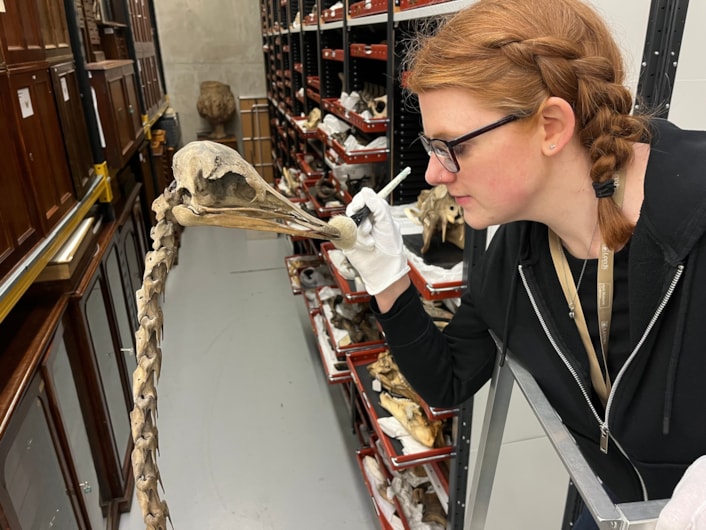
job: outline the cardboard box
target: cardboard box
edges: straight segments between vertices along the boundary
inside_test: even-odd
[[[239,98],[240,102],[239,122],[241,126],[241,139],[249,139],[270,138],[270,121],[268,104],[266,98]]]
[[[272,151],[270,138],[264,139],[249,139],[251,140],[244,139],[242,143],[243,149],[242,156],[252,164],[272,164]]]

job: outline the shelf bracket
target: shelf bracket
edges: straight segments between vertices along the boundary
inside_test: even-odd
[[[111,190],[110,182],[111,178],[108,169],[107,162],[104,162],[94,165],[95,172],[100,178],[99,188],[102,188],[98,197],[98,201],[102,203],[111,203],[113,199],[112,188]]]

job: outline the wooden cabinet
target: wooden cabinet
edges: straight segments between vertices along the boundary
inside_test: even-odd
[[[98,498],[94,464],[88,449],[88,439],[78,398],[77,387],[71,373],[61,323],[67,301],[63,294],[21,301],[0,327],[0,340],[4,348],[0,363],[0,516],[3,529],[66,528],[77,529],[106,528]]]
[[[10,528],[25,529],[52,528],[80,528],[79,520],[72,506],[72,489],[70,484],[66,484],[52,434],[52,424],[47,412],[47,398],[44,385],[40,377],[35,377],[0,445],[0,458],[3,464],[2,477],[3,490],[0,499]]]
[[[26,167],[30,170],[27,176],[30,183],[43,230],[45,235],[76,202],[57,112],[49,70],[45,68],[12,70],[8,72],[10,93],[13,100],[16,129],[20,132]]]
[[[42,61],[45,57],[45,51],[43,45],[41,28],[38,10],[35,2],[30,0],[3,0],[4,9],[0,14],[0,38],[5,64],[12,65]]]
[[[130,157],[136,150],[144,135],[140,107],[137,95],[137,88],[133,61],[114,60],[88,64],[87,68],[91,79],[91,84],[95,93],[98,116],[103,136],[103,143],[107,162],[111,169],[118,169],[124,166]]]
[[[96,466],[101,499],[112,519],[117,521],[117,513],[128,508],[131,502],[133,481],[130,459],[132,448],[129,413],[133,406],[131,376],[136,366],[134,333],[137,329],[134,280],[138,273],[142,275],[144,256],[131,251],[140,247],[140,239],[133,218],[134,205],[139,202],[137,186],[129,196],[127,206],[116,221],[109,223],[100,234],[94,256],[77,287],[69,298],[66,321],[67,335],[67,349],[76,379],[94,459]]]
[[[59,116],[74,190],[78,200],[84,196],[88,185],[95,175],[87,122],[83,110],[75,65],[72,61],[53,66],[51,72],[54,95]]]
[[[104,528],[105,523],[100,501],[99,486],[96,470],[91,454],[91,446],[81,408],[76,385],[63,335],[63,326],[57,332],[52,346],[42,365],[43,378],[46,384],[46,390],[54,416],[59,419],[61,429],[69,459],[73,464],[76,493],[83,501],[80,506],[88,523],[87,527],[95,529]]]
[[[72,53],[68,26],[63,2],[52,0],[3,0],[4,9],[0,10],[0,40],[5,61],[9,65],[17,65],[70,58]]]
[[[132,407],[130,376],[131,372],[126,359],[133,355],[130,344],[124,345],[122,341],[129,335],[120,329],[120,321],[125,319],[116,310],[115,301],[124,300],[124,293],[118,290],[114,281],[114,256],[116,229],[112,227],[105,231],[98,240],[99,250],[78,288],[70,298],[67,313],[68,351],[79,388],[90,439],[94,441],[91,448],[98,472],[101,500],[106,505],[127,502],[131,486],[130,457],[132,442],[130,433],[129,412]],[[110,270],[105,269],[108,262]]]
[[[0,78],[0,158],[3,162],[0,172],[0,207],[0,278],[4,277],[41,238],[41,229],[27,179],[22,177],[25,173],[18,151],[14,128],[14,118],[9,91],[9,84]]]
[[[69,31],[63,2],[59,2],[55,0],[36,0],[39,13],[39,18],[41,29],[42,40],[46,59],[51,62],[69,59],[72,59],[72,54]]]

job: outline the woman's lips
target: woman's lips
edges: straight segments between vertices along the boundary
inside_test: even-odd
[[[458,196],[452,195],[452,196],[457,204],[462,207],[470,202],[472,198],[468,195],[464,195]]]

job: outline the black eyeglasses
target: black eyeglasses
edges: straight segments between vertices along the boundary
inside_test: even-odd
[[[429,138],[422,133],[418,134],[424,148],[430,157],[434,153],[439,161],[446,170],[452,173],[457,173],[460,169],[460,167],[454,151],[454,147],[460,144],[515,120],[521,116],[513,115],[509,115],[497,121],[451,140],[446,140],[434,138]]]

